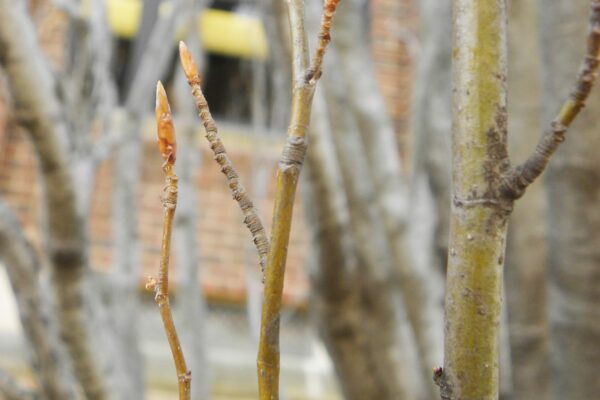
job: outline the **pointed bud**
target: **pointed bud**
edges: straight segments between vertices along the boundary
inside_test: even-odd
[[[187,78],[191,82],[197,80],[199,75],[197,67],[189,50],[186,44],[180,40],[179,47],[180,60]]]
[[[159,81],[156,88],[156,106],[155,110],[157,129],[157,136],[159,148],[162,156],[168,164],[173,165],[176,157],[176,141],[172,115],[166,92],[161,82]]]

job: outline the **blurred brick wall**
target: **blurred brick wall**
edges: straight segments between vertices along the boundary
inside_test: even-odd
[[[416,45],[416,34],[418,27],[418,20],[416,0],[370,0],[371,32],[372,55],[381,92],[385,99],[388,111],[394,122],[401,152],[405,161],[408,153],[410,114],[410,106],[412,94],[412,85],[414,66],[412,58]]]
[[[258,269],[258,258],[254,252],[247,252],[248,246],[252,246],[250,236],[242,222],[242,214],[232,198],[225,181],[204,142],[197,147],[203,158],[194,183],[197,190],[197,237],[201,259],[200,265],[202,285],[209,299],[231,302],[241,302],[245,299],[246,263],[253,263]],[[16,212],[25,227],[27,236],[39,246],[40,237],[37,230],[40,214],[39,200],[42,188],[38,181],[35,156],[25,133],[16,129],[3,129],[0,123],[0,195]],[[160,159],[155,142],[146,135],[141,180],[138,192],[139,231],[142,271],[140,286],[148,275],[155,275],[158,266],[162,231],[162,205],[160,199],[164,185]],[[111,207],[112,197],[112,169],[110,159],[101,165],[95,184],[89,230],[91,242],[90,257],[94,269],[107,271],[111,266],[113,257]],[[304,254],[307,246],[307,237],[301,204],[296,208],[288,261],[289,268],[286,278],[285,302],[290,305],[300,305],[304,303],[307,292],[307,281],[303,271]],[[224,140],[244,182],[250,187],[251,148],[247,137],[236,135],[225,135]],[[269,187],[266,202],[258,205],[264,221],[269,226],[273,187]],[[277,153],[270,150],[270,181],[275,173]],[[176,253],[172,265],[176,276]]]
[[[221,301],[242,302],[245,296],[245,271],[247,262],[257,263],[256,256],[246,252],[250,240],[237,205],[232,199],[224,180],[202,140],[197,147],[203,157],[195,182],[198,189],[197,226],[202,286],[209,299]],[[413,67],[407,45],[415,34],[417,18],[413,0],[372,0],[370,5],[372,50],[381,90],[395,125],[402,152],[406,154],[408,139],[409,111]],[[39,201],[41,188],[37,181],[35,156],[25,134],[7,122],[4,88],[0,80],[0,196],[12,206],[19,216],[28,236],[39,245],[38,225],[40,217]],[[160,198],[163,182],[160,167],[161,161],[149,132],[144,143],[144,156],[139,194],[139,228],[142,270],[141,283],[157,269],[162,227],[162,214]],[[111,191],[112,183],[111,159],[100,166],[96,181],[90,219],[91,259],[94,269],[109,270],[112,260]],[[302,204],[298,205],[293,224],[284,296],[287,304],[303,304],[306,300],[308,283],[304,267],[308,238],[302,214]],[[252,149],[247,135],[226,135],[225,143],[247,187],[251,187],[248,174],[250,170]],[[264,203],[258,205],[265,223],[269,225],[272,200],[272,187]],[[276,161],[279,151],[274,148],[270,153],[271,170],[270,179],[274,176]],[[56,48],[51,48],[52,56],[56,55]],[[59,29],[52,25],[48,30]]]

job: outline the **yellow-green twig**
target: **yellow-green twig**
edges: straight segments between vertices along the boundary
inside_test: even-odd
[[[304,25],[304,0],[287,0],[291,28],[293,84],[292,107],[287,139],[279,163],[276,182],[271,241],[271,249],[268,255],[266,271],[257,367],[260,400],[279,400],[280,353],[279,346],[279,330],[285,269],[296,189],[307,146],[305,138],[310,119],[313,95],[317,81],[320,77],[321,63],[329,37],[329,32],[332,17],[339,0],[326,0],[324,8],[325,12],[322,23],[319,46],[313,64],[309,65],[308,47]]]

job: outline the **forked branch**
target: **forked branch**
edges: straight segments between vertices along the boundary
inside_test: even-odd
[[[575,84],[570,95],[563,105],[559,112],[541,138],[534,152],[524,163],[509,170],[500,189],[501,194],[510,199],[516,199],[521,197],[527,188],[544,171],[552,156],[564,140],[568,128],[583,108],[595,82],[600,62],[600,0],[592,0],[590,14],[590,26],[587,41],[587,51]]]
[[[309,57],[304,24],[304,0],[287,0],[289,15],[292,49],[293,90],[291,112],[287,141],[283,149],[279,164],[275,192],[271,241],[271,249],[268,255],[266,271],[257,367],[260,400],[279,400],[279,375],[280,367],[279,328],[285,270],[296,189],[307,146],[305,138],[310,119],[314,90],[321,73],[321,65],[326,46],[329,41],[331,20],[339,0],[325,0],[325,14],[323,18],[319,44],[313,64],[309,64]]]
[[[158,81],[156,93],[156,117],[159,149],[165,161],[163,167],[166,182],[165,195],[162,200],[164,209],[163,232],[160,265],[157,279],[149,278],[146,288],[155,290],[155,302],[157,303],[171,350],[175,365],[178,379],[179,400],[190,400],[191,373],[187,368],[184,356],[175,327],[170,306],[168,281],[170,248],[173,222],[177,201],[177,187],[178,179],[173,170],[176,157],[176,142],[172,116],[166,93],[161,83]]]
[[[240,179],[239,175],[234,167],[232,162],[228,155],[219,135],[217,126],[211,114],[206,100],[201,89],[201,81],[197,67],[190,52],[184,42],[180,42],[179,50],[181,62],[193,95],[199,115],[205,128],[205,136],[209,143],[214,154],[214,158],[221,167],[221,171],[225,176],[227,180],[234,199],[236,200],[244,216],[244,223],[247,227],[252,235],[252,239],[257,249],[260,260],[261,270],[264,276],[267,256],[269,249],[269,242],[264,227],[255,207]]]

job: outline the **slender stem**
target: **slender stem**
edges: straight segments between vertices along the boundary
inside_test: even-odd
[[[302,0],[286,0],[288,11],[292,47],[292,76],[294,88],[304,86],[307,80],[307,74],[309,67],[309,52],[305,28],[304,3]]]
[[[175,364],[178,380],[179,396],[180,400],[190,400],[191,374],[187,367],[173,320],[169,298],[169,261],[173,221],[177,202],[178,184],[178,179],[173,170],[175,159],[175,139],[172,116],[164,88],[159,81],[157,87],[157,99],[156,112],[159,148],[165,160],[163,167],[166,182],[165,195],[162,200],[164,213],[163,222],[163,232],[160,263],[157,282],[153,277],[148,280],[147,288],[155,290],[155,302],[157,303]]]
[[[180,55],[182,64],[192,90],[200,116],[206,129],[206,136],[236,199],[245,215],[244,221],[250,230],[259,253],[263,267],[265,283],[258,358],[257,363],[260,400],[277,400],[279,396],[279,324],[285,268],[295,196],[299,175],[306,151],[305,137],[310,119],[310,113],[315,86],[320,74],[320,68],[325,48],[329,40],[329,32],[332,17],[339,0],[327,0],[325,8],[327,14],[323,19],[322,33],[313,70],[309,65],[308,47],[304,25],[304,0],[286,0],[288,6],[292,44],[293,93],[291,118],[288,130],[288,137],[281,156],[277,176],[273,217],[273,229],[270,244],[266,237],[264,229],[251,201],[246,193],[218,135],[217,129],[201,90],[198,72],[194,62],[185,44],[180,43]]]
[[[522,196],[527,188],[544,171],[552,156],[564,140],[568,128],[583,108],[595,82],[598,69],[600,65],[600,0],[592,0],[589,21],[590,26],[587,41],[587,51],[574,86],[569,96],[562,106],[559,112],[541,138],[533,153],[524,163],[509,170],[505,178],[501,191],[506,197],[516,199]]]
[[[242,184],[239,175],[234,167],[218,134],[217,126],[212,117],[206,100],[201,89],[201,82],[197,68],[192,56],[184,42],[180,42],[180,59],[194,97],[199,114],[206,131],[206,137],[214,154],[214,158],[221,167],[221,172],[225,175],[234,198],[242,211],[244,216],[244,222],[251,234],[259,255],[261,268],[263,275],[265,272],[265,267],[269,250],[269,243],[266,232],[256,209],[245,188]]]
[[[340,0],[327,0],[324,2],[322,19],[318,39],[318,46],[315,52],[309,71],[308,79],[315,80],[320,78],[323,59],[327,46],[331,40],[331,36],[330,32],[334,14]]]
[[[280,315],[286,262],[296,189],[307,146],[305,138],[310,119],[310,115],[316,82],[320,76],[320,66],[325,47],[324,39],[329,40],[329,30],[332,15],[339,1],[333,0],[326,1],[327,16],[322,19],[327,26],[321,30],[324,34],[317,53],[319,58],[312,70],[309,64],[308,49],[304,24],[304,0],[287,0],[292,46],[293,93],[287,141],[284,147],[278,168],[276,184],[271,239],[271,250],[268,255],[265,282],[257,367],[260,400],[277,400],[279,396],[280,353],[279,346]],[[330,8],[327,4],[333,4]]]

